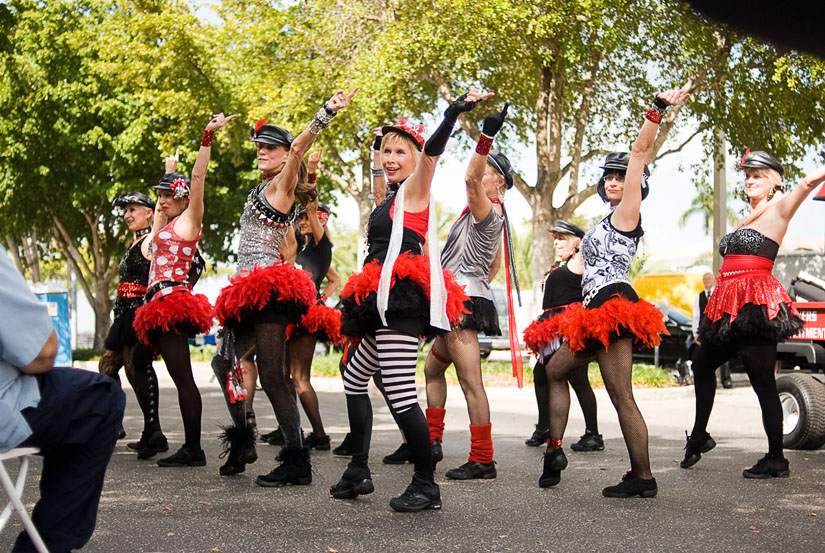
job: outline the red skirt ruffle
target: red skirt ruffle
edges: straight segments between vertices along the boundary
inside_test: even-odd
[[[575,352],[593,349],[593,345],[600,345],[607,348],[612,340],[625,336],[633,337],[635,345],[640,347],[651,348],[661,343],[660,333],[667,333],[661,311],[652,304],[643,300],[633,302],[618,296],[605,301],[600,307],[588,309],[579,304],[574,304],[554,318],[559,332],[568,343],[571,351]]]
[[[247,273],[230,279],[230,286],[223,288],[216,302],[215,311],[221,325],[239,323],[249,315],[265,309],[274,309],[287,315],[289,320],[296,320],[307,311],[308,307],[315,304],[317,296],[316,288],[308,272],[286,265],[278,264],[262,268],[258,267]]]
[[[404,252],[397,259],[393,268],[390,297],[387,316],[396,312],[401,316],[409,316],[422,317],[429,321],[429,310],[426,305],[419,305],[412,292],[418,290],[425,299],[423,303],[427,303],[430,296],[430,274],[429,257]],[[379,320],[376,307],[377,291],[382,265],[377,259],[363,266],[362,272],[353,274],[347,281],[340,295],[344,308],[344,332],[350,336],[364,336],[366,327],[377,328],[376,320]],[[456,326],[467,311],[464,303],[469,299],[462,286],[456,282],[451,272],[443,271],[447,294],[446,303],[446,312],[451,325]]]
[[[780,311],[780,304],[786,304],[792,314],[798,315],[797,311],[793,308],[791,299],[781,284],[769,271],[755,270],[728,276],[719,275],[717,286],[711,295],[704,313],[712,323],[720,320],[726,314],[730,315],[730,324],[733,324],[739,312],[743,306],[749,303],[766,306],[768,319],[773,320]]]
[[[546,345],[559,335],[558,321],[560,313],[555,313],[550,310],[545,310],[539,317],[528,325],[523,332],[523,339],[528,350],[532,355],[539,356]]]
[[[139,340],[147,345],[151,345],[151,340],[159,333],[179,332],[191,336],[200,333],[207,333],[212,327],[214,316],[214,311],[207,297],[202,294],[195,294],[185,290],[177,290],[167,295],[156,294],[150,302],[138,308],[135,313],[134,328]]]
[[[301,319],[301,323],[288,325],[286,331],[286,339],[288,340],[296,335],[305,334],[312,334],[318,341],[338,345],[342,345],[347,341],[341,333],[341,311],[324,305],[317,304],[310,307],[307,312]]]

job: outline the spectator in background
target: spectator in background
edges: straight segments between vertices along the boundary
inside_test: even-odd
[[[703,313],[712,293],[716,286],[716,282],[712,273],[708,272],[702,275],[702,281],[704,289],[697,297],[694,303],[692,318],[692,327],[693,339],[697,346],[701,345],[698,335],[699,324]],[[723,388],[728,389],[733,388],[729,362],[726,362],[719,367],[720,378]],[[691,352],[691,361],[697,349],[697,348],[693,348]],[[680,375],[684,382],[686,375]]]
[[[58,342],[45,306],[34,297],[23,278],[11,265],[6,251],[0,246],[0,310],[0,388],[0,453],[18,447],[38,447],[43,458],[40,486],[41,497],[34,508],[32,519],[50,552],[61,553],[80,548],[86,544],[93,532],[106,469],[118,436],[125,405],[125,396],[113,379],[98,373],[68,368],[53,368]],[[24,530],[17,539],[12,552],[34,552],[35,548]]]

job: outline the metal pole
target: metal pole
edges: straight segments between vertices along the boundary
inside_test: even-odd
[[[726,138],[725,131],[717,126],[714,137],[713,178],[714,193],[713,198],[713,270],[714,274],[718,273],[722,263],[722,259],[716,246],[727,232],[727,209],[726,202],[727,198],[726,185]]]

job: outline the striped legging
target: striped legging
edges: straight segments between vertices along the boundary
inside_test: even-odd
[[[418,338],[409,334],[383,327],[363,339],[349,359],[343,374],[353,449],[353,465],[367,470],[373,417],[371,404],[368,395],[368,382],[379,370],[383,382],[386,400],[401,428],[412,453],[414,464],[413,485],[426,494],[437,494],[437,487],[434,482],[431,447],[427,422],[423,412],[419,406],[415,384],[415,372],[418,344]]]

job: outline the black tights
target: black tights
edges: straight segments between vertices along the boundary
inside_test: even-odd
[[[134,391],[144,418],[143,437],[147,437],[156,431],[161,431],[158,414],[159,398],[156,374],[152,364],[153,358],[151,350],[143,344],[139,342],[133,345],[125,346],[118,350],[107,350],[101,358],[99,365],[99,373],[112,377],[120,386],[119,370],[123,366],[127,378]]]
[[[317,338],[308,334],[300,334],[289,341],[287,355],[288,361],[287,373],[286,377],[292,393],[297,395],[312,427],[314,434],[319,437],[326,436],[320,413],[317,395],[310,382],[312,361]]]
[[[185,438],[185,443],[190,451],[197,452],[201,450],[200,436],[201,432],[202,401],[200,394],[193,377],[189,353],[188,339],[186,335],[175,333],[166,333],[161,335],[156,339],[155,344],[164,360],[170,375],[178,391],[178,398],[184,426]]]
[[[697,348],[692,367],[694,372],[696,401],[696,415],[694,427],[691,433],[695,437],[705,433],[714,402],[716,387],[715,370],[738,352],[741,356],[752,387],[757,395],[762,412],[763,425],[768,439],[769,454],[782,458],[783,419],[781,405],[777,392],[775,376],[776,342],[764,341],[742,341],[723,345],[704,343]]]
[[[579,403],[584,417],[586,430],[598,435],[597,401],[589,381],[587,364],[583,364],[568,374],[567,379],[576,394]],[[537,429],[548,429],[550,417],[550,388],[546,369],[547,363],[537,362],[533,370],[534,374],[534,386],[538,409],[538,416]]]
[[[652,477],[649,460],[647,427],[633,397],[631,376],[632,370],[632,339],[623,338],[610,343],[608,349],[602,349],[594,355],[575,355],[571,353],[567,342],[552,356],[546,368],[550,386],[550,437],[556,439],[561,439],[565,431],[569,414],[570,399],[567,379],[571,372],[594,359],[598,361],[601,373],[609,396],[617,412],[621,428],[630,459],[631,469],[639,478],[648,479]]]

